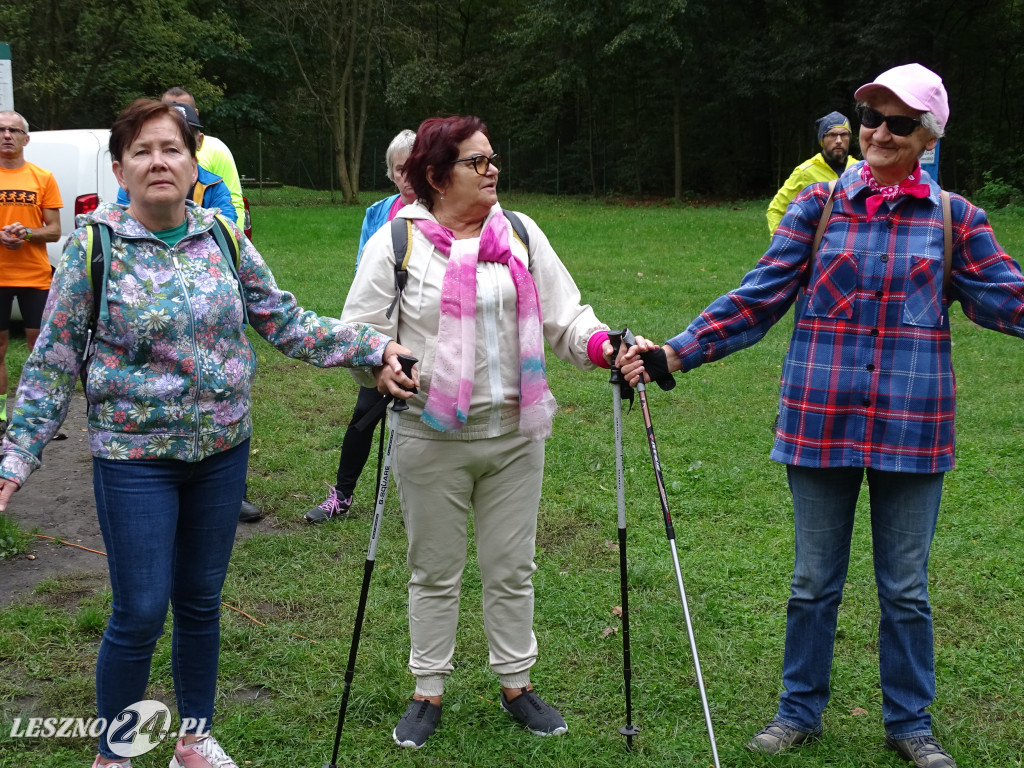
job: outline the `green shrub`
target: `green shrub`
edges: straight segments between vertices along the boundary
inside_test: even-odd
[[[1024,201],[1024,196],[1018,188],[1000,178],[993,178],[991,172],[986,171],[984,175],[985,183],[978,189],[973,198],[973,202],[987,211],[991,211],[1008,207],[1019,207]]]

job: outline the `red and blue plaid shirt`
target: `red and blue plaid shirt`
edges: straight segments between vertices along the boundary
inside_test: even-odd
[[[686,371],[756,343],[796,303],[795,327],[783,368],[776,437],[770,457],[779,462],[809,467],[870,467],[885,471],[936,473],[954,468],[955,379],[951,359],[947,301],[943,294],[943,224],[938,186],[924,175],[932,190],[927,198],[904,196],[883,205],[869,222],[864,201],[872,192],[858,175],[859,164],[846,171],[836,185],[832,217],[807,275],[812,240],[828,193],[827,184],[811,184],[791,203],[767,251],[737,289],[717,299],[683,332],[669,341]],[[1024,280],[1019,265],[999,247],[984,212],[958,195],[951,195],[953,238],[951,297],[959,300],[966,315],[978,325],[1024,338]]]

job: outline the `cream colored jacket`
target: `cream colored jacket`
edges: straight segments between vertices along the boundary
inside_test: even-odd
[[[419,361],[419,394],[408,401],[411,409],[403,413],[399,432],[435,439],[478,439],[502,435],[518,430],[519,382],[520,357],[515,289],[508,266],[483,261],[477,267],[476,344],[476,374],[467,422],[459,432],[437,432],[420,420],[435,363],[435,350],[440,314],[441,289],[448,259],[414,226],[412,230],[413,250],[409,261],[407,286],[390,320],[384,316],[396,293],[394,286],[394,255],[390,223],[384,226],[367,241],[342,313],[343,322],[364,322],[409,348]],[[544,339],[556,356],[584,370],[595,367],[587,356],[587,342],[595,332],[608,329],[582,301],[576,284],[535,221],[520,213],[528,231],[531,255],[514,236],[508,222],[511,251],[528,265],[536,283],[541,303]],[[414,204],[401,209],[397,217],[434,219],[425,206]],[[372,377],[365,371],[352,374],[361,386],[374,386]],[[503,216],[497,203],[487,217]]]

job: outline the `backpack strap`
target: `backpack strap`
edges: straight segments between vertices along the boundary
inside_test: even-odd
[[[244,290],[238,273],[241,255],[239,243],[223,215],[218,213],[215,217],[215,225],[211,230],[220,250],[228,259],[232,273],[238,285],[239,294],[242,301],[243,315],[243,326],[249,323],[246,305]]]
[[[394,272],[394,283],[396,294],[385,314],[386,318],[390,319],[401,297],[406,285],[408,277],[408,265],[412,250],[412,219],[396,217],[391,222],[391,230],[393,249],[395,257]]]
[[[96,344],[96,331],[100,315],[108,316],[105,287],[109,274],[111,257],[110,228],[104,224],[93,223],[86,226],[86,243],[85,268],[87,279],[93,298],[93,306],[86,332],[86,340],[80,372],[83,388],[85,390],[87,375],[87,362],[95,352]]]
[[[526,249],[529,254],[530,248],[529,236],[524,223],[519,214],[510,210],[502,209],[503,213],[512,226],[514,234]]]
[[[943,270],[943,294],[948,297],[952,278],[952,252],[953,248],[952,237],[952,218],[950,196],[949,192],[945,190],[940,190],[943,223],[944,259]]]
[[[828,182],[829,195],[823,208],[813,240],[811,252],[812,256],[816,255],[829,220],[834,206],[834,196],[837,180],[832,180]]]
[[[108,310],[105,286],[110,273],[111,251],[111,231],[108,226],[97,223],[87,225],[86,262],[86,269],[87,279],[93,295],[93,309],[89,328],[95,336],[95,330],[99,317],[108,317]]]

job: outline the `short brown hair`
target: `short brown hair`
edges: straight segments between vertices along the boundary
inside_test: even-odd
[[[197,151],[197,141],[180,110],[166,103],[150,99],[135,99],[117,118],[111,128],[109,147],[112,160],[121,163],[124,150],[136,139],[147,122],[165,115],[171,117],[177,125],[184,143],[193,159]]]
[[[411,153],[404,166],[406,177],[413,187],[419,199],[427,204],[428,209],[432,209],[435,191],[428,178],[428,169],[433,168],[434,182],[443,187],[452,175],[452,164],[458,157],[458,148],[461,143],[478,132],[489,138],[486,126],[478,116],[453,116],[445,118],[428,118],[419,126]]]

